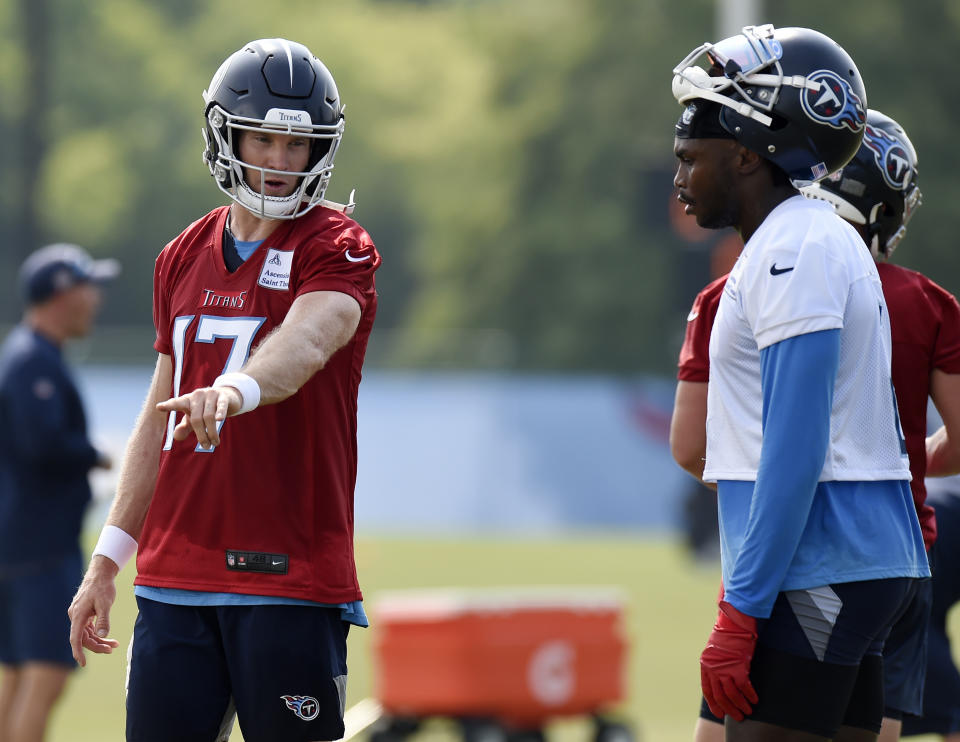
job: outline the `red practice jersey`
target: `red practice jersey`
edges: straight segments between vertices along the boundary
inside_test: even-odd
[[[911,488],[927,549],[937,537],[934,510],[927,504],[924,480],[926,465],[925,449],[927,400],[929,395],[931,373],[935,368],[950,374],[960,373],[960,306],[952,295],[922,274],[888,263],[878,263],[877,266],[890,316],[892,343],[892,376],[912,474]],[[709,376],[709,344],[710,334],[727,276],[722,276],[709,284],[697,295],[690,313],[678,365],[678,380],[707,383]]]
[[[240,369],[253,348],[282,322],[295,298],[314,291],[338,291],[353,297],[362,308],[361,321],[352,339],[291,398],[224,421],[220,445],[211,451],[199,450],[195,436],[173,441],[174,416],[169,419],[156,487],[139,543],[137,585],[286,597],[333,603],[361,600],[353,553],[353,501],[357,467],[356,414],[361,368],[377,305],[374,274],[381,261],[367,232],[343,214],[321,207],[280,225],[234,273],[227,272],[222,255],[222,238],[229,207],[220,207],[188,227],[162,251],[156,262],[154,288],[155,349],[171,357],[174,373],[172,396],[211,384],[219,374]]]
[[[709,378],[709,341],[712,328],[718,309],[719,303],[728,273],[713,281],[697,294],[687,320],[684,341],[680,351],[678,366],[678,380],[707,383]]]
[[[927,549],[936,538],[936,524],[933,510],[926,502],[925,474],[926,468],[927,399],[929,394],[931,373],[935,368],[950,374],[960,373],[960,308],[954,296],[923,275],[894,264],[880,262],[877,266],[890,316],[892,343],[892,377],[895,389],[901,424],[906,442],[912,478],[911,486]]]

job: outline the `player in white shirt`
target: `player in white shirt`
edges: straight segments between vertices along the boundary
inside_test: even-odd
[[[805,200],[797,190],[845,164],[860,147],[867,110],[863,83],[853,61],[833,40],[806,28],[746,27],[741,35],[695,49],[674,69],[673,91],[685,110],[676,128],[677,196],[701,227],[737,229],[746,245],[724,288],[711,338],[705,479],[717,482],[725,592],[716,624],[701,658],[702,687],[712,712],[725,718],[727,740],[875,740],[883,709],[881,647],[913,579],[930,574],[909,486],[910,477],[890,377],[890,330],[878,273],[858,234],[827,207]]]

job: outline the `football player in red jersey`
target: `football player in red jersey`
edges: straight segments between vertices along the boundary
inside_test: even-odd
[[[218,187],[234,202],[196,220],[162,250],[155,264],[154,291],[157,363],[148,396],[130,439],[115,499],[86,575],[70,607],[71,643],[76,661],[85,664],[84,649],[108,653],[118,644],[108,636],[115,576],[132,553],[137,552],[136,594],[139,611],[132,644],[127,700],[127,740],[225,740],[236,714],[246,740],[330,740],[342,737],[346,674],[346,635],[350,624],[366,625],[353,554],[353,498],[357,464],[356,421],[358,383],[377,302],[373,278],[381,260],[368,234],[348,216],[352,208],[323,200],[344,128],[343,107],[332,75],[305,46],[282,38],[253,41],[225,59],[205,92],[205,160]]]
[[[920,202],[916,152],[900,125],[877,111],[868,110],[864,142],[853,159],[837,173],[803,190],[805,196],[827,201],[858,230],[877,261],[891,323],[893,380],[912,473],[911,488],[928,552],[937,536],[933,510],[927,505],[924,477],[927,466],[925,443],[927,400],[930,396],[946,422],[940,434],[942,457],[959,456],[960,451],[945,449],[960,432],[960,309],[955,298],[924,275],[886,262],[903,237],[908,222]],[[671,433],[672,452],[678,463],[696,477],[701,476],[709,362],[708,347],[710,331],[726,276],[721,276],[702,290],[694,302],[679,360],[678,383]],[[924,658],[926,654],[926,625],[930,607],[930,583],[921,581],[884,646],[885,711],[879,740],[898,740],[903,714],[922,714]],[[695,736],[698,742],[723,739],[722,722],[703,704]]]
[[[933,400],[953,441],[960,430],[960,306],[951,294],[923,275],[887,261],[903,237],[906,226],[920,202],[916,151],[900,124],[876,110],[869,110],[863,144],[854,159],[838,172],[804,190],[806,196],[827,201],[858,230],[876,260],[891,321],[893,381],[910,462],[913,495],[928,554],[938,536],[934,511],[926,502],[925,478],[927,467],[926,441],[928,397]],[[898,740],[904,715],[922,716],[927,630],[931,600],[931,582],[922,582],[887,639],[884,649],[885,711],[880,742]]]
[[[697,479],[702,480],[706,442],[707,387],[709,376],[709,343],[710,333],[717,311],[721,294],[727,278],[726,273],[711,282],[699,292],[688,315],[684,338],[678,362],[678,379],[670,429],[670,441],[671,453],[678,464]],[[704,484],[715,489],[715,485],[711,483]]]

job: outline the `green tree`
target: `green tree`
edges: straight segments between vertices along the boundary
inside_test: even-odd
[[[40,11],[36,3],[0,4],[0,136],[13,146],[0,147],[0,267],[11,277],[24,253],[43,242],[65,239],[120,258],[126,270],[105,304],[105,324],[138,328],[141,336],[119,348],[150,356],[152,266],[159,249],[188,223],[224,200],[201,161],[202,90],[223,58],[252,38],[281,35],[302,40],[329,65],[347,105],[347,129],[328,197],[342,201],[357,187],[357,218],[372,234],[385,259],[377,278],[381,312],[369,352],[379,365],[616,372],[671,371],[691,297],[710,277],[709,251],[719,235],[699,235],[696,245],[674,233],[666,213],[672,201],[672,127],[680,110],[670,94],[671,69],[688,50],[715,37],[713,2],[689,0],[682,7],[665,0],[487,0],[464,1],[358,0],[318,9],[313,0],[286,0],[280,7],[246,0],[142,2],[138,0],[44,0],[46,9],[28,29],[22,6]],[[767,23],[814,26],[832,36],[854,56],[866,81],[869,103],[903,123],[920,152],[924,203],[895,259],[960,292],[949,218],[960,193],[958,149],[946,145],[960,102],[944,62],[960,31],[960,5],[930,0],[905,6],[893,0],[810,1],[802,4],[770,4]],[[0,292],[0,315],[12,321],[19,309],[15,291]]]

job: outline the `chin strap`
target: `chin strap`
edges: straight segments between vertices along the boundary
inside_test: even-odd
[[[347,204],[343,204],[336,202],[323,199],[319,200],[319,205],[342,213],[345,215],[349,215],[353,213],[356,207],[355,196],[355,189],[352,189],[350,193],[349,199]]]

